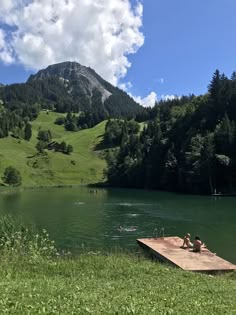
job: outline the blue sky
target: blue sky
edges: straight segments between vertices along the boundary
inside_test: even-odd
[[[132,95],[144,98],[152,92],[156,93],[159,98],[166,95],[185,95],[190,93],[199,94],[205,93],[213,73],[217,68],[229,76],[236,68],[236,42],[235,38],[236,24],[235,14],[236,10],[236,0],[200,0],[196,1],[190,0],[142,0],[143,9],[142,24],[138,29],[144,38],[144,44],[141,43],[141,36],[137,40],[139,48],[136,53],[130,54],[124,53],[132,64],[123,79],[118,82],[125,83],[130,82],[128,90]],[[28,78],[29,74],[36,71],[33,62],[37,63],[36,68],[40,59],[39,52],[36,52],[38,60],[27,55],[18,43],[16,47],[19,58],[7,65],[0,59],[0,83],[7,84],[17,82],[23,82]],[[106,69],[98,68],[103,59],[102,53],[97,67],[91,56],[92,67],[107,78],[111,68]],[[0,13],[0,29],[9,30],[11,23],[3,19]],[[120,59],[115,53],[111,53],[112,57],[111,64],[118,63]],[[79,62],[88,64],[88,61],[82,54]],[[134,20],[126,27],[133,27]],[[106,11],[104,16],[108,16],[111,11]],[[18,26],[25,30],[22,25],[22,20]],[[34,44],[34,50],[41,47]],[[116,4],[121,0],[111,0]],[[114,83],[114,77],[109,80]],[[33,25],[27,26],[29,30]],[[138,3],[132,0],[132,4]],[[15,14],[13,10],[9,14]]]
[[[146,0],[144,4],[143,30],[145,37],[145,43],[136,54],[131,57],[132,67],[129,71],[126,79],[131,81],[133,85],[133,94],[137,95],[141,91],[142,95],[148,94],[151,91],[156,91],[158,95],[175,94],[180,95],[192,93],[197,94],[205,93],[209,82],[213,73],[217,68],[229,75],[236,69],[236,21],[235,17],[236,9],[236,1],[232,0],[223,1],[221,0],[200,0],[196,1],[186,0],[181,0],[177,1],[173,0]]]

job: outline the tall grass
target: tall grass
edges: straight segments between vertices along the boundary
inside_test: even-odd
[[[15,258],[21,256],[26,257],[31,260],[42,258],[56,256],[57,252],[54,241],[50,240],[49,235],[46,230],[43,229],[42,231],[38,232],[36,228],[32,225],[26,225],[21,218],[16,218],[10,215],[0,216],[0,252],[3,257],[11,256]]]

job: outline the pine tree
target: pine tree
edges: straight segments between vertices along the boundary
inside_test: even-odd
[[[212,100],[217,102],[219,98],[219,93],[221,86],[221,75],[218,69],[217,69],[213,75],[212,79],[208,87],[208,90],[210,94],[210,96]]]
[[[30,123],[27,123],[24,130],[24,136],[25,140],[30,141],[30,140],[32,136],[32,127]]]
[[[236,71],[234,71],[231,76],[231,80],[234,81],[236,81]]]

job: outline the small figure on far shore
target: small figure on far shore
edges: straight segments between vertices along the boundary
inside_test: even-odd
[[[191,235],[192,234],[188,233],[184,236],[184,240],[183,243],[182,248],[185,248],[186,245],[186,248],[193,248],[193,244],[192,244],[190,239]]]

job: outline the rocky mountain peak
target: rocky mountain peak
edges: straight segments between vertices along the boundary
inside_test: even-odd
[[[92,69],[88,67],[83,66],[76,62],[72,62],[68,61],[62,63],[51,65],[35,74],[30,76],[27,83],[37,80],[43,80],[49,78],[55,77],[63,81],[65,86],[68,88],[68,92],[73,94],[74,92],[77,93],[79,89],[80,94],[92,96],[93,89],[99,90],[102,95],[102,101],[104,102],[112,93],[108,91],[104,84],[105,81]]]

